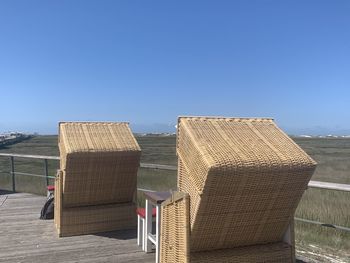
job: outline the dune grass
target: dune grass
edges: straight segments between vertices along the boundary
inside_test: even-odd
[[[314,138],[295,138],[295,140],[305,151],[317,161],[318,165],[312,180],[339,183],[350,184],[350,139],[344,139],[328,138],[324,139]],[[350,227],[350,193],[347,192],[333,191],[321,189],[308,189],[303,196],[296,212],[297,217],[341,226]],[[344,260],[350,262],[350,245],[350,233],[330,228],[307,224],[299,221],[296,225],[296,232],[297,248],[301,250],[306,247],[313,250],[315,254],[327,251],[335,257],[340,254]]]

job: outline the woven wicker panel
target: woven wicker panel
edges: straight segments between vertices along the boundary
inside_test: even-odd
[[[60,237],[95,233],[109,231],[135,228],[136,224],[136,216],[135,211],[136,207],[132,202],[127,204],[105,205],[89,206],[83,207],[65,208],[62,213],[61,218],[61,223],[59,229],[59,235]]]
[[[68,207],[103,204],[128,202],[132,201],[136,188],[136,178],[139,165],[141,151],[134,137],[129,128],[127,123],[76,123],[60,123],[59,130],[59,145],[61,161],[60,166],[63,171],[63,206]]]
[[[191,251],[201,251],[274,242],[280,241],[291,219],[303,193],[315,169],[315,162],[303,151],[269,119],[194,118],[180,118],[179,122],[177,151],[179,159],[178,189],[190,194]]]
[[[63,174],[60,170],[55,180],[55,205],[54,222],[60,237],[96,233],[101,232],[135,228],[136,226],[136,221],[135,204],[131,202],[126,203],[99,205],[75,207],[63,207],[62,203],[63,203],[62,182]]]
[[[129,127],[128,123],[104,122],[61,122],[59,125],[59,143],[64,145],[66,154],[77,152],[79,153],[84,152],[104,152],[108,151],[112,152],[119,151],[140,151],[138,144]]]
[[[271,244],[243,247],[231,249],[220,250],[216,250],[204,252],[191,253],[191,263],[244,263],[264,263],[268,262],[275,263],[292,263],[292,254],[291,247],[284,243],[273,243]]]
[[[257,243],[263,243],[281,240],[283,234],[293,216],[293,212],[303,191],[296,191],[294,188],[290,189],[286,184],[279,189],[275,188],[269,188],[267,183],[266,188],[259,192],[258,185],[254,188],[253,183],[246,182],[246,185],[240,185],[241,192],[236,194],[231,191],[227,194],[219,193],[215,195],[199,195],[189,177],[179,161],[180,170],[183,174],[180,188],[191,196],[190,200],[191,206],[190,214],[191,228],[191,251],[198,251],[212,249],[226,248]]]
[[[161,221],[160,258],[160,263],[178,262],[185,263],[189,262],[189,196],[186,194],[176,193],[172,196],[172,200],[167,201],[162,204],[161,213],[162,220]]]

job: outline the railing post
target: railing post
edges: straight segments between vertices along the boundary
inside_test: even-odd
[[[13,192],[16,192],[15,181],[15,172],[14,161],[14,157],[12,156],[10,156],[11,169],[12,181],[12,188]]]
[[[44,159],[44,167],[45,171],[43,172],[45,172],[46,180],[46,186],[50,185],[49,184],[48,171],[48,160],[46,159]]]

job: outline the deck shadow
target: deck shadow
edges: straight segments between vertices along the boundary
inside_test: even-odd
[[[0,195],[6,195],[10,194],[14,194],[17,193],[12,191],[0,189]]]
[[[112,231],[108,232],[104,232],[93,234],[93,235],[97,236],[104,237],[121,240],[126,240],[133,239],[137,238],[137,232],[136,227],[135,229],[123,230]]]

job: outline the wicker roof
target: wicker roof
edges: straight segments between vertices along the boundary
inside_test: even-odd
[[[267,118],[233,118],[211,117],[179,117],[177,152],[181,157],[185,148],[179,146],[182,138],[181,134],[186,133],[188,138],[195,147],[198,153],[209,167],[218,168],[224,166],[226,168],[238,169],[244,167],[260,166],[260,169],[269,168],[283,167],[287,169],[292,166],[299,165],[295,160],[313,166],[316,164],[293,140],[275,125],[273,119]]]
[[[59,136],[60,144],[63,144],[65,148],[65,153],[84,152],[102,152],[125,151],[140,151],[140,148],[129,127],[128,123],[123,122],[119,123],[107,122],[61,122],[59,125]]]

